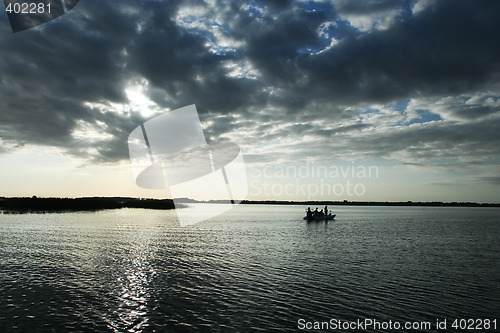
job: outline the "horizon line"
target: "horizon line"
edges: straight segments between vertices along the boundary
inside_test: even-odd
[[[240,200],[240,204],[245,204],[298,205],[349,205],[382,206],[458,206],[481,207],[500,207],[500,203],[488,202],[454,201],[414,201],[410,200],[404,201],[362,201],[340,200],[309,200],[305,201],[273,200],[245,200]],[[231,203],[227,200],[214,199],[208,200],[199,200],[188,198],[166,198],[160,199],[156,198],[136,197],[106,196],[67,197],[39,197],[35,195],[33,196],[16,196],[10,197],[0,196],[0,200],[19,199],[34,199],[71,200],[84,199],[89,200],[93,199],[108,200],[117,200],[158,201],[176,201],[180,203]]]

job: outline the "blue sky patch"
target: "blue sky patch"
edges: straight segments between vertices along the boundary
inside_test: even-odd
[[[430,110],[425,110],[419,109],[415,111],[421,116],[418,118],[414,118],[405,124],[410,125],[416,123],[425,123],[433,121],[438,121],[443,120],[440,115],[437,114],[429,111]]]

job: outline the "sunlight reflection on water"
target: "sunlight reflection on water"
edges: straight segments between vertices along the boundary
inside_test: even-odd
[[[118,323],[113,322],[113,318],[109,318],[110,326],[116,332],[122,332],[124,327],[129,332],[141,332],[147,326],[149,320],[147,302],[151,296],[149,292],[151,279],[156,273],[154,268],[148,259],[152,254],[150,250],[150,241],[152,237],[153,229],[144,230],[140,229],[132,245],[133,247],[129,252],[129,258],[124,263],[123,277],[117,279],[121,286],[121,290],[118,297],[120,302],[117,309]]]
[[[138,332],[187,330],[248,331],[274,329],[296,330],[296,319],[323,320],[334,318],[349,320],[366,317],[400,320],[433,320],[437,318],[494,316],[498,304],[500,268],[500,209],[424,209],[393,207],[333,207],[339,218],[332,222],[308,223],[302,220],[303,206],[240,206],[228,213],[189,227],[179,227],[174,211],[161,211],[128,209],[91,213],[0,216],[0,291],[5,300],[0,306],[0,331],[38,327],[43,331]]]

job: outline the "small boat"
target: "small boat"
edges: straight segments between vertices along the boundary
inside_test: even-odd
[[[336,216],[336,214],[331,214],[327,215],[319,216],[312,217],[308,219],[307,216],[303,218],[304,220],[311,221],[324,221],[333,220]]]

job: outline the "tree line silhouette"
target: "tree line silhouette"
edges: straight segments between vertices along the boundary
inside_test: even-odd
[[[146,199],[115,197],[97,197],[75,198],[39,198],[34,196],[30,198],[0,198],[0,209],[5,213],[41,212],[61,212],[84,211],[94,211],[110,209],[131,208],[160,209],[174,209],[175,207],[172,199]]]

